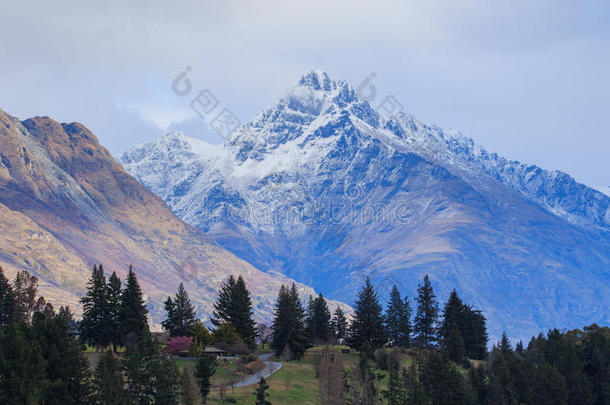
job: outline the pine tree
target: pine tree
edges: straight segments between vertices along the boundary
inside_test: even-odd
[[[314,304],[312,295],[309,295],[308,298],[305,314],[305,318],[306,330],[307,334],[308,348],[313,346],[314,333],[313,328],[313,310]]]
[[[400,320],[400,339],[398,342],[398,346],[405,348],[411,347],[411,336],[413,328],[411,322],[411,318],[412,312],[409,301],[406,295],[403,302],[403,310],[402,317]]]
[[[446,359],[441,352],[430,350],[424,354],[424,358],[419,367],[419,378],[431,402],[435,404],[460,404],[465,403],[466,395],[464,388],[465,384],[462,376],[455,366]]]
[[[154,381],[155,396],[154,405],[172,405],[177,404],[181,396],[180,383],[180,375],[176,365],[171,359],[159,352],[157,356],[155,356],[152,362],[152,366]]]
[[[305,313],[295,284],[293,283],[290,289],[282,285],[279,292],[274,312],[274,318],[272,327],[273,337],[271,347],[277,356],[282,356],[287,360],[298,359],[303,356],[307,347],[307,329],[305,323]]]
[[[427,349],[433,347],[437,339],[435,326],[438,318],[438,306],[434,292],[427,274],[424,278],[424,284],[418,286],[417,306],[417,312],[415,318],[414,330],[416,334],[415,341],[417,347]]]
[[[148,311],[144,303],[142,292],[132,267],[130,266],[127,278],[126,285],[121,297],[121,311],[119,321],[121,334],[122,338],[130,340],[139,338],[148,331],[148,324],[147,317]]]
[[[161,350],[158,344],[152,340],[150,333],[147,329],[143,329],[139,339],[135,344],[127,345],[123,361],[127,385],[127,390],[130,402],[142,405],[161,404],[174,404],[178,402],[180,394],[179,374],[176,366]]]
[[[442,320],[438,332],[441,348],[450,359],[456,362],[460,361],[465,357],[464,341],[462,333],[465,323],[465,306],[454,289],[451,293],[449,298],[442,311]]]
[[[199,358],[196,365],[195,371],[195,375],[198,380],[203,403],[207,403],[207,399],[211,386],[211,377],[215,374],[216,370],[216,360],[215,356],[210,356],[206,354],[202,354]]]
[[[464,348],[465,354],[470,358],[483,360],[487,355],[488,336],[486,326],[486,319],[479,310],[474,310],[469,306],[465,304],[463,313],[464,319],[464,323],[460,329],[464,344]]]
[[[568,390],[565,383],[565,378],[553,367],[544,361],[536,367],[534,373],[534,377],[531,396],[532,403],[543,405],[567,405],[568,395]]]
[[[311,342],[314,344],[324,344],[329,342],[331,335],[331,329],[330,325],[331,315],[327,303],[322,294],[319,294],[319,296],[313,299],[312,303],[310,323]]]
[[[221,286],[218,297],[214,305],[214,312],[211,320],[214,325],[217,326],[224,322],[230,323],[238,332],[244,341],[251,347],[255,347],[257,334],[256,327],[253,317],[252,305],[249,291],[242,276],[239,276],[237,280],[231,275]]]
[[[387,341],[386,333],[382,311],[382,307],[379,302],[378,295],[369,278],[367,278],[364,285],[359,293],[355,306],[355,313],[351,323],[348,341],[348,345],[357,350],[372,353],[378,348],[382,347]]]
[[[33,338],[40,346],[46,369],[46,379],[48,383],[44,390],[42,403],[75,404],[90,403],[92,395],[91,375],[88,362],[83,353],[81,343],[74,337],[68,335],[68,325],[63,319],[59,317],[50,308],[45,313],[37,312],[33,315],[32,326]]]
[[[240,275],[237,280],[233,294],[233,300],[235,303],[236,312],[233,318],[233,325],[241,336],[245,343],[248,344],[253,349],[256,345],[256,339],[257,335],[256,324],[253,318],[253,312],[249,289],[248,291],[245,281],[241,275]]]
[[[111,342],[111,328],[108,304],[108,300],[107,287],[102,265],[98,267],[94,265],[92,274],[87,286],[87,291],[85,295],[80,301],[83,306],[83,318],[80,325],[81,335],[81,340],[86,343],[96,347],[105,347]]]
[[[347,336],[348,323],[344,313],[338,305],[334,311],[334,315],[332,321],[332,326],[334,334],[337,339],[345,339]]]
[[[389,342],[391,346],[398,346],[405,341],[404,332],[405,310],[403,301],[396,285],[393,285],[390,295],[388,306],[386,310],[385,319],[386,328],[388,332]]]
[[[218,296],[214,304],[214,309],[211,321],[214,326],[218,326],[223,322],[227,322],[231,323],[234,312],[233,293],[234,295],[236,281],[233,275],[230,275],[226,281],[222,283],[218,292]]]
[[[170,296],[165,302],[165,310],[167,311],[168,315],[166,320],[162,322],[162,326],[169,331],[171,337],[178,336],[192,336],[192,332],[191,329],[197,320],[194,308],[182,283],[180,283],[178,291],[173,301]]]
[[[9,405],[32,404],[41,403],[46,384],[46,369],[40,346],[34,338],[33,333],[24,323],[9,323],[0,335],[0,403]]]
[[[125,383],[121,371],[119,362],[114,357],[111,351],[106,351],[101,356],[95,371],[94,384],[96,392],[95,399],[95,403],[101,405],[128,405],[128,400],[127,393],[124,388]]]
[[[2,267],[0,267],[0,332],[8,324],[13,321],[15,308],[14,307],[15,301],[14,292],[10,284],[8,279],[4,275]]]
[[[122,289],[122,283],[116,272],[113,272],[108,281],[107,288],[107,295],[108,313],[109,323],[110,341],[113,345],[113,349],[116,353],[116,346],[122,344],[121,325],[121,311]]]
[[[265,379],[261,377],[260,381],[259,382],[258,387],[254,393],[256,397],[255,405],[271,405],[271,402],[266,399],[269,395],[267,392],[268,386]]]

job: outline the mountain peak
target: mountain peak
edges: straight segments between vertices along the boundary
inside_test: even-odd
[[[298,83],[299,86],[307,87],[316,90],[331,91],[334,86],[335,82],[331,80],[327,73],[321,70],[317,69],[318,70],[312,70],[302,75]]]

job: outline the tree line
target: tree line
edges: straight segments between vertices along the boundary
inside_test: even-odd
[[[165,404],[206,402],[217,366],[216,358],[204,350],[212,344],[229,352],[246,354],[256,351],[256,343],[269,344],[275,355],[284,360],[299,360],[311,346],[323,346],[318,372],[321,398],[325,404],[556,404],[608,404],[610,399],[610,329],[593,325],[580,330],[564,332],[553,330],[533,338],[526,347],[520,342],[513,348],[506,334],[489,352],[485,318],[480,311],[465,303],[454,289],[441,310],[428,275],[418,287],[413,303],[393,285],[385,309],[370,278],[365,281],[356,299],[353,313],[346,314],[339,306],[331,313],[323,294],[303,300],[295,284],[280,287],[271,324],[255,324],[250,293],[243,278],[231,276],[221,284],[209,322],[200,320],[184,286],[180,284],[176,294],[165,301],[166,319],[161,323],[170,339],[166,344],[153,337],[148,326],[146,305],[135,272],[130,267],[124,284],[115,272],[107,278],[100,264],[94,267],[82,300],[83,315],[79,325],[68,307],[55,308],[36,293],[38,280],[27,272],[19,272],[11,285],[0,268],[0,402],[10,404],[77,404],[81,403],[114,404]],[[188,355],[198,358],[193,366],[180,371],[167,352],[173,341],[187,343]],[[334,343],[345,344],[359,354],[358,365],[350,369],[342,365],[341,355],[327,346]],[[266,381],[261,380],[255,393],[257,404],[269,404]],[[92,370],[85,355],[86,347],[99,353],[98,365]]]
[[[356,300],[350,323],[341,308],[337,307],[331,317],[327,302],[321,294],[314,298],[310,296],[307,307],[303,305],[295,284],[290,287],[282,286],[277,297],[272,328],[272,339],[271,346],[277,355],[289,359],[299,359],[308,348],[314,345],[333,343],[345,343],[356,351],[370,354],[383,347],[393,347],[427,349],[438,347],[453,361],[462,361],[466,358],[481,359],[486,356],[488,337],[486,329],[486,320],[480,310],[476,310],[462,301],[454,289],[441,313],[429,278],[426,274],[422,284],[418,287],[415,301],[417,305],[414,316],[408,297],[402,297],[396,285],[392,287],[386,309],[382,306],[377,292],[370,279],[366,280]]]

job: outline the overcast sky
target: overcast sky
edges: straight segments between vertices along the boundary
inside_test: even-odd
[[[282,96],[306,70],[323,69],[333,78],[345,78],[355,87],[374,71],[373,83],[381,95],[394,94],[407,110],[425,122],[456,129],[491,150],[511,158],[570,173],[580,181],[592,185],[610,185],[610,1],[488,1],[333,1],[308,2],[280,1],[220,1],[166,2],[136,1],[108,2],[3,0],[0,9],[0,108],[22,119],[45,114],[63,122],[79,121],[88,126],[115,155],[133,146],[158,137],[170,128],[185,128],[190,135],[216,143],[221,142],[191,110],[187,98],[174,95],[170,82],[187,66],[191,67],[190,77],[194,90],[208,89],[244,123]]]

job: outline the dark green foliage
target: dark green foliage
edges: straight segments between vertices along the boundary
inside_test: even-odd
[[[606,404],[610,403],[610,328],[606,327],[600,327],[594,324],[588,327],[585,327],[583,333],[574,332],[579,335],[575,343],[580,343],[579,356],[583,364],[585,373],[592,383],[592,391],[595,404]]]
[[[348,344],[353,348],[360,351],[373,352],[378,348],[382,347],[386,342],[387,338],[382,311],[382,307],[379,302],[378,295],[369,278],[367,278],[364,285],[359,293],[355,306],[355,313],[350,328],[348,340]]]
[[[455,365],[449,361],[440,353],[434,350],[425,352],[423,360],[419,363],[419,379],[428,397],[433,404],[464,404],[466,399],[465,382],[463,378]]]
[[[166,356],[162,352],[158,344],[153,341],[148,331],[144,329],[137,343],[127,346],[123,362],[127,383],[127,390],[130,402],[143,405],[154,404],[174,404],[178,402],[180,396],[179,373],[174,363]]]
[[[234,313],[233,294],[235,290],[236,281],[233,275],[230,275],[228,279],[221,284],[221,288],[218,292],[218,296],[214,304],[214,310],[211,321],[214,326],[219,326],[223,322],[228,322],[230,323]]]
[[[249,291],[241,274],[236,280],[232,275],[221,286],[218,297],[214,305],[214,310],[212,318],[212,323],[217,326],[224,322],[230,323],[235,328],[242,338],[251,348],[255,348],[257,334],[256,325],[253,318],[252,305]]]
[[[347,336],[348,323],[344,313],[338,305],[334,312],[332,322],[332,328],[336,339],[345,339]]]
[[[431,284],[428,275],[425,275],[423,285],[419,285],[417,290],[418,294],[416,299],[417,305],[417,311],[414,324],[415,338],[415,343],[418,348],[428,349],[433,347],[437,341],[436,330],[436,324],[438,316],[438,304]]]
[[[388,360],[388,373],[389,375],[388,388],[384,395],[387,400],[388,405],[402,405],[406,397],[406,393],[404,387],[404,382],[400,374],[400,360],[396,352],[392,352]]]
[[[148,332],[148,324],[147,317],[148,311],[144,303],[142,292],[132,267],[130,266],[125,288],[121,297],[121,310],[119,320],[122,339],[128,341],[133,341],[138,339]]]
[[[410,405],[427,405],[430,403],[422,385],[419,380],[415,363],[414,363],[407,369],[403,369],[402,377],[403,393],[403,404]]]
[[[400,338],[398,342],[399,347],[407,348],[411,347],[412,343],[412,338],[413,326],[411,322],[412,310],[407,296],[405,296],[403,303],[403,312],[402,317],[400,321]]]
[[[120,279],[114,271],[110,277],[109,276],[107,287],[107,298],[109,326],[109,332],[110,342],[115,346],[122,344],[121,327],[120,321],[121,313],[122,284]]]
[[[256,397],[256,400],[255,405],[271,405],[271,402],[266,399],[269,395],[267,392],[268,386],[265,379],[261,378],[259,382],[258,386],[255,392],[254,393]]]
[[[410,307],[406,296],[404,303],[401,297],[396,285],[394,285],[390,293],[390,298],[385,316],[385,321],[389,339],[389,343],[391,346],[410,347],[411,335],[411,323],[410,319],[411,313]]]
[[[469,378],[472,392],[473,396],[473,402],[483,404],[487,404],[488,392],[488,381],[487,376],[483,367],[470,367],[468,371]]]
[[[183,405],[195,405],[198,401],[199,397],[194,383],[193,378],[194,371],[192,366],[186,366],[183,370],[181,378],[181,397]]]
[[[96,368],[94,379],[94,386],[96,391],[95,398],[96,404],[103,405],[129,405],[127,393],[124,387],[125,382],[121,371],[120,364],[114,357],[111,351],[107,351],[102,354]]]
[[[80,325],[81,336],[82,342],[98,347],[106,347],[111,341],[112,332],[110,318],[108,300],[108,290],[102,264],[98,267],[94,265],[92,274],[87,286],[87,291],[85,296],[80,299],[83,306],[83,318]]]
[[[46,373],[46,384],[43,393],[43,403],[48,404],[80,404],[90,402],[92,397],[91,375],[88,362],[84,356],[81,346],[76,338],[68,335],[68,325],[62,317],[56,316],[51,310],[44,314],[39,312],[35,313],[32,322],[32,337],[40,347],[41,353],[44,360]]]
[[[15,299],[14,292],[8,280],[4,275],[2,267],[0,267],[0,331],[8,324],[13,321],[14,313]]]
[[[534,372],[534,376],[530,398],[533,403],[543,405],[566,405],[568,395],[565,383],[565,378],[553,367],[544,361],[543,363],[538,365]]]
[[[23,322],[30,324],[33,314],[37,311],[43,310],[45,305],[45,301],[43,297],[37,297],[38,279],[26,271],[19,271],[16,276],[13,287],[14,299],[14,320],[18,322]]]
[[[233,325],[227,322],[223,322],[215,329],[212,335],[213,339],[215,343],[223,343],[230,346],[236,345],[243,342],[241,337]]]
[[[463,303],[457,294],[453,289],[448,300],[443,309],[442,320],[438,332],[440,344],[444,351],[453,361],[460,362],[463,357],[478,359],[483,359],[487,353],[487,344],[488,340],[486,328],[486,322],[485,318],[480,311],[474,310],[469,306]]]
[[[282,285],[279,292],[274,312],[274,318],[272,327],[273,333],[273,338],[271,343],[271,347],[277,356],[283,356],[286,360],[299,359],[303,356],[307,347],[307,329],[305,323],[305,313],[295,284],[293,283],[290,289]]]
[[[311,343],[315,345],[324,344],[329,342],[331,335],[331,315],[327,303],[321,293],[320,295],[311,301],[310,314],[308,318],[308,327]]]
[[[69,307],[70,306],[60,306],[60,308],[57,316],[61,319],[67,324],[68,324],[69,326],[70,322],[74,322],[74,316]]]
[[[180,283],[178,291],[173,301],[169,296],[165,302],[165,309],[168,315],[166,320],[162,322],[163,328],[169,331],[170,336],[192,336],[191,328],[197,322],[194,308],[182,283]]]
[[[209,393],[211,386],[211,377],[215,374],[216,370],[216,357],[204,354],[202,354],[199,358],[196,365],[195,372],[195,377],[197,378],[199,385],[203,403],[207,403],[207,397]]]
[[[32,330],[22,323],[10,323],[0,335],[0,403],[9,405],[38,404],[42,399],[45,386],[46,370],[46,364],[43,358],[40,347],[34,338]]]

